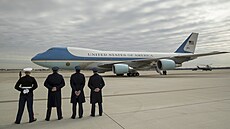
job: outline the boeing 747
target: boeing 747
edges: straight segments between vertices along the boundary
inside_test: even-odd
[[[84,70],[89,70],[93,68],[97,68],[100,73],[111,71],[115,74],[122,77],[125,73],[128,76],[139,76],[138,70],[156,70],[158,73],[166,75],[168,70],[172,70],[177,67],[181,67],[183,62],[189,61],[197,58],[202,56],[206,56],[220,54],[229,53],[227,52],[223,52],[215,51],[206,53],[194,54],[197,42],[198,33],[192,33],[181,45],[174,53],[167,53],[145,52],[133,52],[111,51],[103,51],[91,49],[72,47],[53,47],[42,53],[38,54],[31,59],[31,61],[38,65],[43,66],[49,68],[56,66],[62,69],[74,69],[75,66],[80,66]]]

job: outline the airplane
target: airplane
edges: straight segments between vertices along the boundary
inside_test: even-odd
[[[200,70],[205,71],[212,71],[212,67],[210,65],[207,65],[203,66],[196,66],[198,67],[191,70],[196,71],[200,69]]]
[[[90,70],[97,67],[99,73],[103,73],[109,71],[111,71],[118,76],[123,76],[125,73],[128,76],[139,76],[138,70],[157,70],[155,71],[162,75],[167,75],[167,70],[172,70],[177,67],[181,67],[183,62],[189,61],[197,58],[202,56],[206,56],[219,54],[230,53],[228,52],[223,52],[215,51],[206,53],[194,54],[197,42],[198,33],[191,33],[188,38],[184,41],[174,53],[147,52],[135,52],[113,51],[104,51],[92,49],[73,47],[53,47],[42,53],[36,55],[30,60],[35,64],[49,68],[56,66],[62,69],[66,69],[73,70],[75,66],[80,66],[82,70]]]

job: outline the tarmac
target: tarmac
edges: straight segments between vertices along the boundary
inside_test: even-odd
[[[14,89],[14,85],[18,79],[18,73],[14,72],[10,72],[0,73],[0,129],[7,129],[77,129],[230,129],[230,70],[197,71],[183,70],[176,70],[174,71],[168,71],[168,75],[159,75],[154,71],[140,71],[140,77],[117,77],[110,72],[103,74],[101,74],[104,78],[106,85],[103,90],[103,103],[104,111],[103,116],[98,116],[98,107],[96,110],[96,117],[89,116],[91,106],[89,103],[89,89],[87,85],[89,77],[93,73],[90,71],[82,71],[86,77],[86,84],[85,89],[86,99],[86,103],[84,103],[84,115],[82,119],[70,119],[72,106],[70,102],[70,96],[71,90],[69,82],[69,78],[74,71],[59,71],[65,78],[66,85],[63,89],[62,96],[62,108],[64,120],[57,120],[56,109],[52,109],[51,121],[44,121],[45,117],[47,104],[47,90],[43,85],[45,79],[50,72],[37,72],[30,74],[35,77],[39,85],[38,89],[34,90],[34,114],[37,119],[37,121],[33,123],[28,123],[28,117],[27,108],[25,108],[22,120],[20,125],[14,124],[15,119],[18,107],[19,92]]]

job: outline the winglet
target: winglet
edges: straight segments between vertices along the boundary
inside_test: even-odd
[[[175,52],[176,53],[194,53],[195,51],[197,41],[198,35],[198,33],[191,33],[190,35],[182,44]]]

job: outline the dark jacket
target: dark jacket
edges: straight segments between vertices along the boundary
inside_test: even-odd
[[[91,90],[90,95],[90,101],[91,105],[93,103],[102,103],[102,89],[105,85],[104,81],[102,77],[96,73],[97,74],[92,75],[89,80],[88,85],[88,86]],[[98,92],[93,91],[97,88],[98,88],[101,90]]]
[[[23,95],[27,95],[25,94],[23,94],[23,88],[21,87],[32,87],[29,89],[29,93],[28,94],[33,94],[33,90],[35,90],[38,86],[36,81],[35,78],[28,75],[27,75],[25,76],[24,76],[18,80],[15,86],[15,89],[19,91],[21,91],[20,96]]]
[[[63,76],[57,73],[52,73],[54,74],[50,74],[46,79],[44,83],[44,85],[48,90],[48,100],[47,105],[48,109],[50,107],[61,107],[61,87],[62,89],[65,85],[64,79]],[[57,87],[57,91],[51,91],[53,87]]]
[[[75,103],[79,102],[80,103],[84,103],[85,101],[84,89],[85,83],[85,76],[81,73],[74,73],[73,75],[72,73],[70,80],[70,84],[72,89],[71,98],[71,103]],[[79,91],[80,90],[81,92],[79,96],[76,96],[75,91]]]

